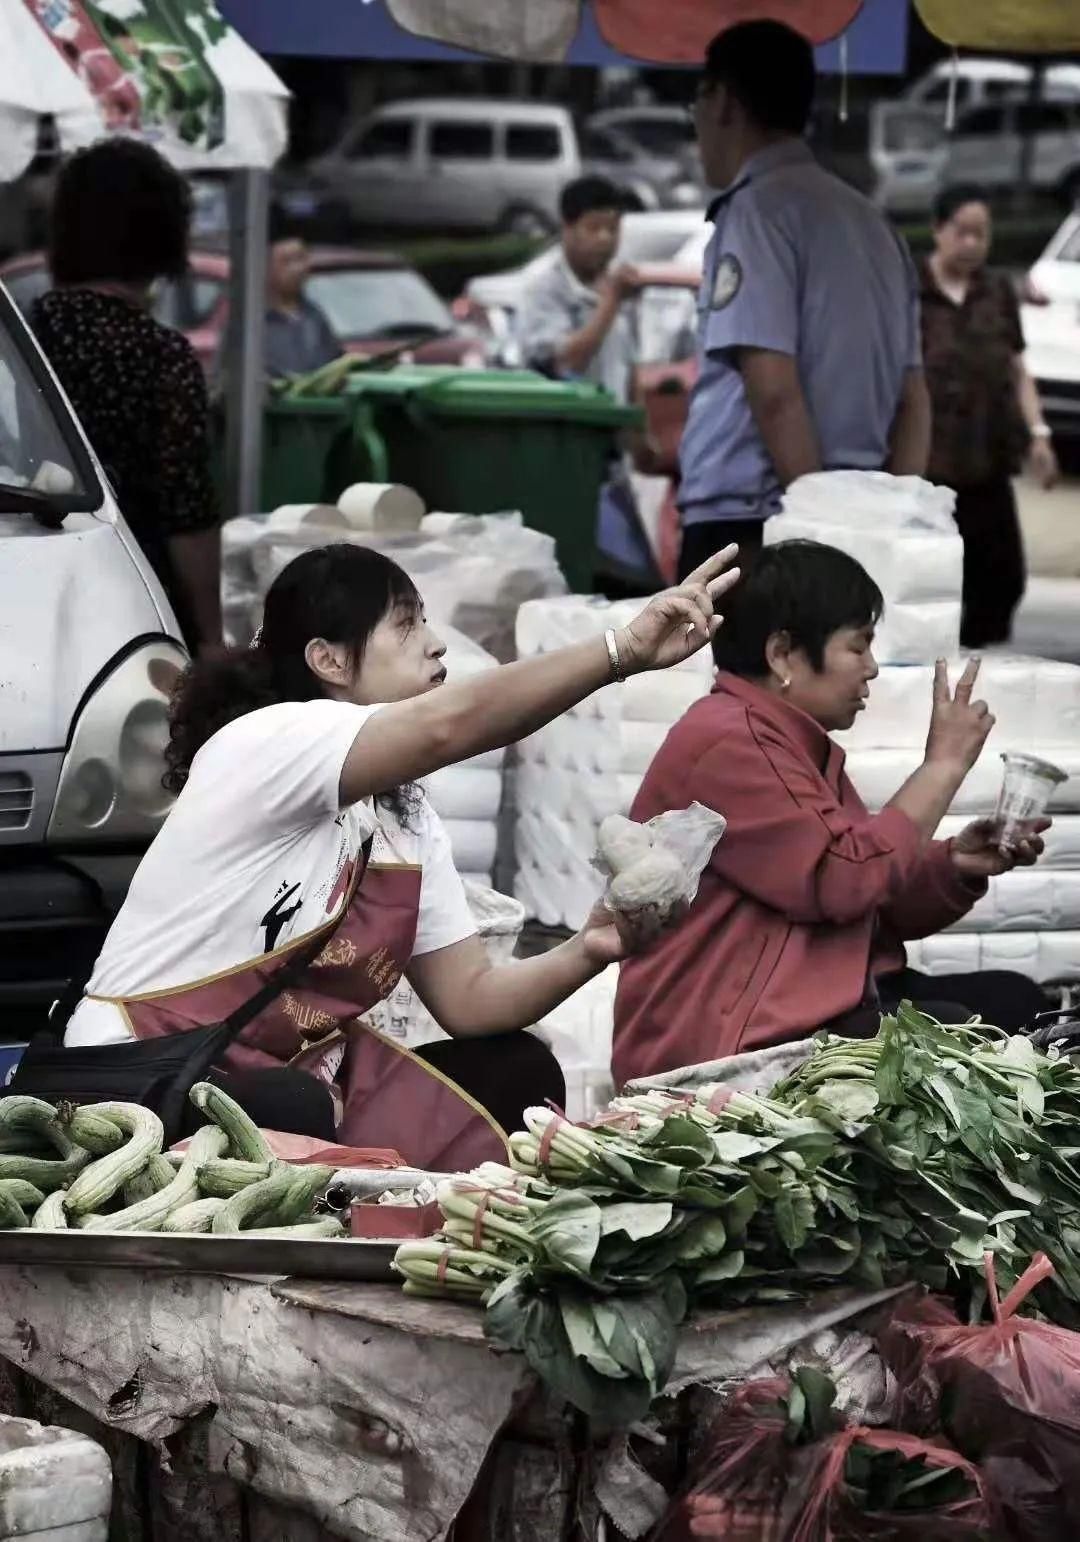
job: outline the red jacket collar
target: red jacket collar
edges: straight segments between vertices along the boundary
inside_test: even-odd
[[[725,671],[718,671],[712,694],[732,698],[744,703],[754,711],[755,715],[768,721],[779,731],[802,748],[815,766],[832,781],[839,777],[845,758],[844,752],[812,717],[779,696],[747,679]]]

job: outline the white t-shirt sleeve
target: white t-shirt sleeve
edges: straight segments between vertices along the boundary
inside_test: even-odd
[[[421,813],[417,817],[422,875],[419,911],[413,957],[419,957],[462,941],[476,934],[477,929],[470,910],[462,881],[454,865],[450,839],[441,821],[425,798]]]
[[[223,794],[235,778],[235,768],[243,764],[243,796],[250,813],[264,827],[292,828],[308,826],[340,812],[340,777],[345,762],[357,734],[380,706],[361,706],[325,699],[282,703],[244,715],[212,738],[196,757],[200,787],[206,788],[208,775],[220,777]],[[374,816],[369,814],[365,836],[374,830]]]

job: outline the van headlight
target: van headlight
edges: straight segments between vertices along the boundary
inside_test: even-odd
[[[63,764],[47,838],[54,842],[98,842],[154,836],[174,800],[162,787],[170,695],[178,675],[189,663],[182,649],[162,638],[137,647],[105,676],[81,705]]]

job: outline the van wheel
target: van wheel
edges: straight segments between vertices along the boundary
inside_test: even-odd
[[[506,210],[498,224],[500,233],[522,237],[540,239],[553,234],[555,226],[551,219],[542,211],[532,206],[515,205]]]

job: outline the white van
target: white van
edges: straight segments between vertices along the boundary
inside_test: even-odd
[[[177,623],[160,585],[121,518],[114,495],[61,389],[10,297],[0,284],[0,1045],[27,1036],[73,976],[90,965],[141,855],[172,803],[161,784],[169,692],[187,658]]]

